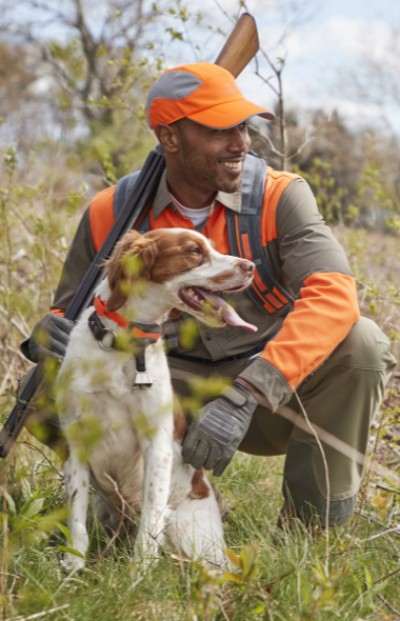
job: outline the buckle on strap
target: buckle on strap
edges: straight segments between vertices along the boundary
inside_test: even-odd
[[[145,359],[145,350],[147,345],[155,342],[158,338],[159,334],[148,333],[142,332],[143,325],[138,324],[138,331],[146,336],[136,340],[132,339],[132,342],[135,343],[137,350],[134,354],[136,366],[136,373],[133,385],[132,390],[151,387],[153,383],[153,378],[146,368]],[[88,318],[88,325],[94,337],[97,341],[101,349],[105,351],[109,351],[117,349],[117,334],[112,330],[106,328],[95,310]]]
[[[94,337],[97,341],[101,349],[105,351],[110,351],[115,349],[115,345],[117,336],[114,331],[106,328],[95,311],[88,317],[88,324],[91,331]]]

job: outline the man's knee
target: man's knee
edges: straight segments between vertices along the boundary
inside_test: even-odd
[[[355,324],[348,335],[332,354],[330,361],[332,362],[339,359],[342,364],[350,368],[355,368],[383,372],[389,375],[396,363],[394,356],[390,353],[390,342],[386,335],[380,329],[375,322],[365,317],[361,317],[359,321]]]

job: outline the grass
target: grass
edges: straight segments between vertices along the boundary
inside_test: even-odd
[[[60,549],[66,539],[64,497],[59,461],[23,432],[15,451],[4,461],[0,461],[0,555],[0,610],[4,621],[30,621],[45,619],[49,621],[220,621],[400,621],[400,533],[393,530],[400,524],[400,400],[399,377],[392,382],[382,414],[372,429],[370,450],[371,466],[365,477],[356,515],[346,527],[313,536],[298,525],[288,533],[275,528],[281,501],[283,458],[251,458],[240,453],[217,482],[230,508],[225,521],[226,540],[234,570],[225,572],[176,561],[166,553],[159,563],[143,578],[131,562],[131,550],[127,545],[113,546],[104,554],[107,542],[92,523],[92,546],[86,570],[77,576],[66,576],[59,564]],[[27,203],[31,190],[10,176],[0,201],[3,226],[0,232],[0,368],[2,380],[0,386],[1,425],[11,408],[17,380],[28,367],[18,349],[19,342],[28,335],[34,322],[46,311],[67,244],[74,228],[67,218],[76,219],[79,197],[70,196],[71,211],[44,209],[51,201],[38,192],[43,210],[38,209],[35,197]],[[346,248],[358,281],[362,311],[375,319],[392,340],[394,352],[400,357],[400,300],[399,285],[400,255],[398,237],[338,227],[336,233]]]
[[[59,562],[60,524],[64,516],[62,482],[51,456],[38,451],[38,446],[21,444],[17,455],[2,467],[2,487],[8,483],[14,501],[3,498],[3,547],[1,563],[1,604],[4,620],[47,619],[61,621],[88,621],[94,619],[105,621],[198,621],[225,620],[235,621],[262,620],[287,621],[291,620],[394,621],[400,617],[400,535],[390,531],[398,521],[400,513],[398,494],[392,494],[391,503],[376,508],[371,500],[375,484],[370,477],[368,490],[364,490],[364,505],[347,526],[326,533],[310,534],[299,524],[289,531],[276,529],[276,520],[281,501],[280,492],[283,458],[254,458],[238,454],[218,484],[228,503],[229,511],[225,521],[226,538],[233,569],[230,573],[207,568],[195,563],[181,563],[166,555],[143,577],[132,563],[128,543],[113,547],[104,555],[101,549],[105,542],[93,525],[91,551],[87,568],[80,575],[68,576],[62,572]]]

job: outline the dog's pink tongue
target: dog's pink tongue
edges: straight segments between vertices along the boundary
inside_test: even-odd
[[[241,327],[249,331],[255,332],[258,331],[258,327],[243,320],[233,308],[228,304],[226,302],[222,308],[222,316],[226,324],[233,326]]]
[[[240,317],[233,307],[220,297],[210,292],[202,290],[202,294],[218,315],[227,325],[238,327],[241,327],[249,331],[255,332],[259,329],[254,325],[247,322]]]

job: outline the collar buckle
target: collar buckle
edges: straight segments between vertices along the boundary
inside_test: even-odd
[[[115,344],[117,336],[116,332],[112,331],[114,330],[105,329],[98,341],[99,346],[102,350],[107,352],[112,350],[115,349]]]

